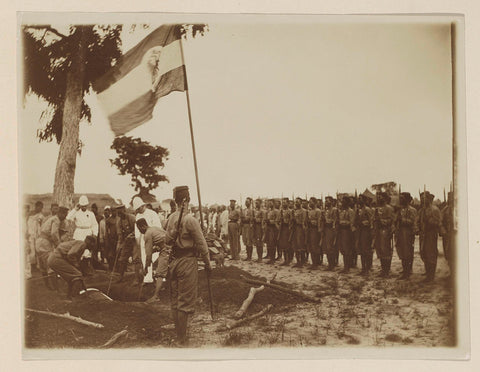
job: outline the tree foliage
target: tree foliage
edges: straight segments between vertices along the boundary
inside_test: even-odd
[[[121,55],[121,39],[122,25],[96,25],[70,26],[68,34],[63,34],[49,25],[24,25],[22,29],[23,45],[24,95],[33,94],[45,100],[48,105],[47,110],[41,115],[46,124],[37,134],[40,141],[50,141],[55,140],[60,143],[62,136],[62,120],[67,78],[67,73],[79,44],[78,35],[75,31],[78,27],[82,27],[86,37],[87,51],[85,65],[85,74],[82,85],[84,95],[89,92],[92,83],[114,65]],[[208,30],[208,26],[204,24],[182,24],[175,27],[175,32],[179,33],[182,37],[202,35]],[[81,111],[81,119],[90,122],[91,118],[91,112],[89,107],[83,99]],[[148,24],[142,24],[142,28],[150,28]],[[131,27],[131,31],[135,31],[135,27]]]
[[[37,133],[40,141],[51,141],[55,139],[59,144],[62,137],[62,121],[68,71],[79,45],[78,35],[75,31],[79,26],[71,26],[68,34],[63,34],[47,25],[33,26],[24,25],[22,31],[23,38],[24,74],[24,94],[34,94],[47,102],[48,108],[42,115],[46,122],[45,127]],[[84,96],[90,89],[91,83],[107,71],[121,55],[121,45],[120,34],[122,29],[121,25],[92,25],[88,26],[82,26],[86,43],[85,70],[82,84]],[[91,115],[90,109],[83,99],[80,118],[90,123]]]
[[[115,166],[121,175],[130,175],[132,183],[131,184],[139,194],[147,194],[148,192],[157,188],[160,182],[168,182],[168,178],[158,173],[158,169],[164,168],[164,161],[168,160],[169,150],[160,146],[152,146],[149,142],[136,138],[123,136],[115,138],[111,147],[117,154],[116,159],[110,159],[111,164]]]

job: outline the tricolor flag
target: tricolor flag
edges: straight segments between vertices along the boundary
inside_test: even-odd
[[[116,136],[122,135],[151,119],[154,107],[159,98],[168,94],[173,91],[186,91],[186,81],[180,35],[177,31],[177,25],[165,25],[158,28],[150,34],[137,45],[120,58],[117,64],[92,85],[97,94],[98,99],[109,120],[112,130]]]

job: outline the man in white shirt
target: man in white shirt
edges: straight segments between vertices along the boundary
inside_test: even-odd
[[[73,239],[76,240],[84,241],[87,236],[91,235],[96,238],[98,235],[98,231],[99,227],[95,216],[92,211],[87,210],[89,203],[88,198],[83,194],[79,199],[77,206],[69,212],[66,219],[73,222],[75,225],[75,230],[73,235]],[[91,254],[89,250],[85,250],[83,254],[82,258],[90,258]],[[98,262],[98,257],[93,258]]]
[[[146,203],[139,197],[137,196],[132,199],[132,205],[135,212],[136,221],[137,221],[143,218],[147,223],[149,227],[155,226],[163,229],[159,216],[156,212],[146,207]],[[144,236],[140,231],[136,225],[135,228],[135,236],[140,249],[141,258],[143,266],[145,266],[146,262],[145,244]],[[143,269],[147,272],[143,280],[144,283],[153,283],[153,269],[152,265],[148,265],[151,266]],[[154,253],[152,259],[152,264],[157,258],[159,253]]]
[[[228,230],[229,212],[226,206],[222,205],[221,209],[222,211],[220,215],[219,221],[220,225],[220,236],[223,241],[227,247],[228,242]]]

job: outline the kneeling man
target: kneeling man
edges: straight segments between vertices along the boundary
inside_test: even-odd
[[[86,249],[91,252],[95,248],[96,240],[94,236],[89,235],[85,237],[85,241],[77,240],[72,240],[60,243],[50,255],[47,262],[50,269],[63,278],[68,283],[68,297],[74,297],[79,294],[81,289],[85,289],[82,272],[80,269],[80,260]]]

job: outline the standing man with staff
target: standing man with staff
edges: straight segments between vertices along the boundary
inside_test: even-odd
[[[199,223],[191,214],[182,214],[190,199],[189,191],[187,186],[180,186],[173,189],[173,196],[180,209],[171,214],[167,221],[166,230],[166,244],[171,246],[172,250],[168,273],[170,280],[171,311],[175,326],[178,341],[181,345],[185,345],[187,341],[187,333],[188,317],[194,313],[197,298],[198,276],[198,270],[197,255],[201,258],[205,265],[205,269],[208,276],[212,268],[209,258],[208,247]]]

